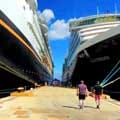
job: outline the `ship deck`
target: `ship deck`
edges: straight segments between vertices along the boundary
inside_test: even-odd
[[[102,100],[101,108],[100,109],[96,109],[96,107],[94,99],[91,97],[90,96],[86,98],[85,107],[83,110],[79,109],[78,103],[79,103],[78,99],[76,95],[76,89],[70,88],[51,87],[45,86],[46,87],[37,88],[30,91],[26,91],[27,94],[25,94],[25,92],[18,94],[11,94],[13,95],[2,99],[0,99],[0,120],[47,120],[81,120],[85,120],[89,118],[89,120],[95,120],[97,116],[97,120],[119,120],[120,118],[120,102],[115,100],[111,99]]]

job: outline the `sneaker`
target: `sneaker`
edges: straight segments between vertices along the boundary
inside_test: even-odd
[[[84,107],[85,106],[80,106],[80,109],[83,109]]]
[[[100,108],[98,104],[96,108],[99,109]]]

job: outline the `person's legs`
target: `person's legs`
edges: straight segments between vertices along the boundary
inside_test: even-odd
[[[100,97],[102,96],[98,95],[95,95],[95,99],[97,107],[98,108],[100,108]]]
[[[81,100],[82,98],[82,103],[81,104],[83,109],[84,107],[85,95],[83,93]]]
[[[99,108],[99,95],[95,95],[95,99],[96,105],[97,107],[95,108]]]
[[[81,100],[81,95],[79,93],[79,103],[80,109],[82,105]]]
[[[84,108],[84,98],[82,101],[82,108]]]
[[[80,98],[79,102],[80,110],[82,107],[82,100]]]
[[[100,106],[100,95],[98,95],[98,109]]]
[[[84,106],[85,95],[79,95],[79,102],[80,108],[83,108]]]
[[[80,109],[83,109],[84,107],[84,100],[82,98],[79,102]]]

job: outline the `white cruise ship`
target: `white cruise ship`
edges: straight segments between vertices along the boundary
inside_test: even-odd
[[[81,79],[83,79],[90,89],[98,80],[101,81],[101,85],[105,87],[105,92],[116,98],[120,92],[120,83],[119,79],[120,73],[119,68],[120,70],[120,53],[119,55],[120,47],[120,14],[103,14],[99,15],[86,17],[78,20],[71,21],[69,26],[70,26],[71,37],[70,42],[68,55],[65,60],[65,62],[63,66],[63,82],[67,84],[69,83],[73,86],[77,85]]]
[[[45,81],[48,82],[53,79],[53,63],[48,42],[47,31],[48,33],[48,28],[46,23],[42,16],[37,12],[37,8],[38,4],[36,0],[0,0],[0,76],[1,80],[0,89],[11,88],[16,88],[19,86],[28,86],[30,87],[36,83],[41,84],[43,84]]]

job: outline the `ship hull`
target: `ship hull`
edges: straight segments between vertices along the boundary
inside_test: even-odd
[[[42,63],[36,53],[32,46],[27,39],[13,23],[0,11],[0,76],[1,80],[0,89],[11,88],[16,88],[20,86],[33,86],[35,83],[42,84],[47,80],[52,78],[52,77],[48,71],[42,64]]]
[[[104,79],[110,72],[116,64],[120,59],[120,53],[119,55],[120,47],[120,35],[117,35],[100,42],[89,47],[84,50],[80,51],[77,57],[77,60],[76,65],[73,72],[71,79],[73,87],[74,86],[76,86],[82,78],[88,86],[89,90],[91,90],[91,86],[92,88],[95,84],[97,80],[98,81],[102,82]],[[104,92],[108,94],[113,98],[118,99],[120,100],[120,82],[118,79],[116,82],[112,83],[105,87],[104,88]],[[111,77],[107,83],[108,83],[114,80],[120,76],[120,71],[118,71],[113,75],[113,77],[111,73]],[[120,64],[119,64],[116,69],[120,67]],[[115,71],[111,72],[114,73]]]

